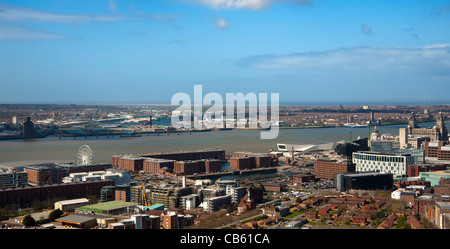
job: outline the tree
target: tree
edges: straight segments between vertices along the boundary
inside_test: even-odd
[[[409,229],[411,228],[409,224],[406,222],[407,218],[406,215],[402,215],[398,217],[396,226],[394,226],[398,229]]]
[[[56,209],[50,213],[48,218],[52,221],[53,221],[58,218],[62,216],[63,212],[59,209]]]
[[[34,218],[30,215],[26,215],[23,220],[22,223],[24,225],[28,227],[29,226],[35,226],[36,224],[36,222]]]

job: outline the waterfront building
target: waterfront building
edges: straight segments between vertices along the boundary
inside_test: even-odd
[[[0,173],[0,188],[5,188],[16,187],[27,186],[28,184],[28,172],[19,172],[15,170],[11,170],[13,171],[5,173]]]
[[[143,170],[146,172],[159,174],[163,171],[167,171],[171,174],[175,167],[175,162],[182,161],[216,160],[223,161],[225,160],[225,150],[217,149],[203,149],[205,150],[191,151],[165,152],[127,155],[116,155],[112,156],[112,164],[113,168],[121,169],[131,171],[139,171]],[[209,169],[215,170],[218,169],[215,162],[207,163]],[[206,172],[205,171],[205,165],[203,165],[200,172]],[[182,170],[183,166],[179,165],[177,166]],[[198,172],[192,172],[195,173],[200,173]]]
[[[233,157],[229,158],[230,167],[230,171],[234,171],[248,169],[253,169],[255,166],[255,162],[253,157],[249,157],[245,156],[246,157]]]
[[[35,129],[34,126],[33,122],[32,122],[30,117],[27,117],[25,122],[23,124],[23,137],[26,138],[34,138],[38,137],[38,134]]]
[[[162,172],[163,171],[172,172],[174,168],[174,163],[177,161],[168,159],[152,158],[148,158],[144,160],[143,166],[143,170],[147,173],[161,174]]]
[[[12,188],[0,189],[0,206],[1,208],[12,205],[17,205],[19,208],[30,207],[34,201],[43,201],[50,200],[54,198],[63,198],[68,199],[85,198],[91,195],[100,197],[100,192],[102,187],[112,185],[115,183],[111,180],[101,180],[95,181],[73,183],[67,183],[47,185],[37,186],[28,186],[17,188]]]
[[[364,151],[353,152],[353,163],[356,164],[356,172],[376,172],[391,173],[395,176],[407,176],[407,166],[414,163],[414,159],[411,154],[389,153],[383,153]]]
[[[445,125],[443,114],[440,112],[436,117],[436,123],[434,127],[427,128],[423,128],[419,127],[416,121],[414,113],[413,115],[412,113],[410,119],[406,128],[400,128],[399,133],[400,148],[406,148],[411,147],[416,148],[420,148],[421,144],[427,141],[433,142],[438,141],[448,141],[449,139],[448,132]]]
[[[200,173],[204,173],[205,171],[205,161],[201,160],[191,160],[187,161],[176,161],[174,164],[174,168],[173,172],[180,175],[192,175],[196,173],[198,174]]]
[[[57,165],[53,165],[49,164],[51,165],[40,165],[28,166],[24,169],[28,174],[28,182],[29,184],[34,186],[39,185],[51,184],[55,184],[62,183],[63,175],[63,167]]]

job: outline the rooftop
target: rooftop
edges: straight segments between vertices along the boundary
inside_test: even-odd
[[[62,222],[71,223],[81,224],[92,220],[98,218],[95,216],[91,215],[73,214],[75,215],[71,215],[59,218],[54,221]]]
[[[437,206],[441,209],[450,210],[450,202],[436,202],[436,206]]]
[[[77,204],[78,203],[88,202],[90,201],[86,198],[78,198],[80,199],[75,199],[67,200],[59,201],[60,204],[63,205]]]
[[[80,210],[85,209],[92,209],[107,210],[111,210],[123,207],[125,207],[137,205],[138,204],[130,202],[114,201],[110,201],[108,202],[104,202],[96,204],[84,206],[79,208]]]

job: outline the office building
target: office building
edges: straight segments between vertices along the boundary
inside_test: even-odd
[[[421,164],[425,163],[425,150],[421,148],[403,148],[394,147],[394,141],[390,140],[380,140],[376,141],[371,141],[371,151],[373,152],[386,153],[393,153],[410,154],[414,158],[414,162],[417,164]]]
[[[356,170],[356,165],[350,161],[320,160],[316,160],[318,161],[314,161],[314,174],[316,178],[326,179],[330,180],[334,179],[334,175],[340,173],[355,172]]]
[[[393,176],[391,173],[369,172],[356,172],[352,173],[347,173],[337,174],[334,180],[337,190],[342,192],[350,190],[389,190],[393,188]]]
[[[414,163],[414,158],[410,154],[384,153],[373,152],[363,151],[353,152],[353,163],[356,164],[356,172],[374,172],[391,173],[395,176],[407,176],[407,166]]]
[[[425,157],[428,159],[446,161],[450,161],[450,142],[448,141],[439,141],[435,142],[426,142],[424,147],[425,151]]]

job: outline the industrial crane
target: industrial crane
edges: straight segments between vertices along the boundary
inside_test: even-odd
[[[148,206],[147,197],[146,197],[144,185],[142,179],[142,173],[145,171],[140,171],[139,175],[140,177],[141,184],[143,197],[145,206]]]

